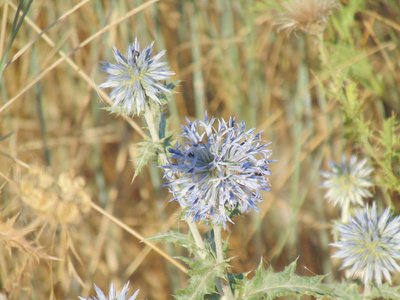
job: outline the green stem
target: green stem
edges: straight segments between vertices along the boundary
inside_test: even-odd
[[[370,293],[371,295],[371,287],[369,283],[365,285],[364,288],[362,299],[364,300],[365,299],[369,299]]]
[[[198,248],[200,249],[199,254],[200,258],[203,259],[205,258],[206,254],[206,250],[204,245],[203,240],[200,234],[196,225],[195,224],[192,220],[188,220],[187,223],[189,227],[191,233],[193,237]]]
[[[366,125],[365,124],[364,120],[361,116],[359,119],[362,123],[358,122],[354,122],[355,126],[354,132],[358,134],[358,140],[360,144],[364,147],[365,151],[376,163],[382,170],[384,174],[388,177],[388,181],[392,182],[396,182],[397,180],[396,176],[391,168],[386,165],[379,157],[376,151],[370,142],[371,133],[364,131]],[[334,83],[334,92],[337,96],[336,97],[341,101],[345,108],[344,110],[346,113],[346,109],[349,105],[348,101],[345,101],[348,95],[343,94],[342,83],[335,75],[333,67],[331,62],[329,58],[329,54],[324,42],[323,34],[319,34],[318,37],[319,46],[319,50],[321,55],[322,62],[328,66],[329,72],[332,79]],[[390,196],[389,198],[390,204],[389,202],[390,208],[394,206],[392,202]]]
[[[144,117],[147,124],[148,129],[153,142],[158,143],[160,140],[158,130],[156,129],[154,120],[152,112],[150,108],[146,108],[144,113]],[[162,152],[158,154],[161,164],[163,164],[167,163],[167,158],[165,152]]]
[[[347,201],[346,204],[342,207],[341,216],[341,220],[343,224],[344,222],[344,224],[348,222],[349,210],[349,204]]]
[[[214,225],[213,227],[214,235],[214,239],[216,251],[217,258],[216,259],[217,263],[223,263],[225,259],[224,258],[223,244],[222,241],[221,225]],[[221,286],[222,289],[221,294],[221,299],[232,300],[236,299],[234,297],[228,281],[224,280],[221,279],[223,278],[219,278],[218,281],[217,286]],[[225,275],[227,275],[226,270],[225,271]]]
[[[144,117],[147,124],[148,129],[150,133],[152,140],[156,143],[160,141],[159,136],[159,134],[156,128],[152,112],[150,108],[147,108],[144,113]],[[205,258],[205,248],[202,237],[201,236],[196,225],[191,221],[193,220],[187,220],[188,225],[195,242],[199,249],[200,249],[199,254],[201,258]],[[166,152],[162,152],[158,154],[159,156],[160,163],[163,165],[167,163],[167,157],[165,153]]]
[[[322,62],[328,66],[329,72],[330,75],[335,84],[334,87],[334,93],[340,93],[340,95],[342,95],[341,82],[339,82],[339,81],[335,75],[333,67],[331,61],[330,62],[328,51],[325,45],[323,35],[321,32],[319,35],[318,33],[318,39],[319,51],[321,55]],[[338,94],[337,98],[340,99],[340,97]]]

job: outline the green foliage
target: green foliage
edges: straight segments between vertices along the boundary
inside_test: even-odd
[[[176,299],[188,300],[193,299],[193,300],[202,299],[206,296],[204,295],[215,293],[215,281],[219,278],[224,278],[224,274],[225,270],[228,266],[228,263],[226,261],[221,264],[217,263],[214,257],[210,253],[203,259],[199,259],[198,257],[192,258],[194,259],[188,258],[180,257],[180,259],[190,266],[191,270],[188,271],[189,276],[190,274],[189,284],[186,288],[177,292]]]
[[[134,161],[137,162],[137,165],[132,179],[132,183],[136,177],[140,172],[143,167],[148,163],[150,159],[155,157],[156,155],[155,149],[160,145],[149,140],[145,140],[136,144],[139,147],[137,151],[138,153],[137,157],[135,157]]]
[[[171,141],[173,134],[173,132],[168,130],[170,122],[170,118],[166,118],[166,114],[161,111],[156,115],[155,119],[158,129],[159,143],[160,143],[163,150],[161,151],[166,152],[165,149],[166,149],[171,146]]]
[[[359,292],[359,285],[354,282],[339,282],[327,285],[334,290],[334,294],[337,294],[338,299],[345,300],[353,300],[376,299],[381,298],[389,300],[390,299],[400,299],[400,287],[390,287],[387,283],[379,287],[375,286],[371,287],[371,288],[367,293],[369,294],[364,294]],[[325,299],[327,298],[321,297],[317,297],[317,299]]]
[[[225,277],[225,270],[228,266],[228,260],[221,264],[222,263],[217,263],[212,251],[211,242],[206,246],[210,251],[204,253],[196,244],[192,236],[190,235],[170,231],[165,233],[161,233],[148,239],[150,241],[160,241],[173,243],[187,249],[190,254],[195,254],[193,258],[178,257],[190,267],[188,274],[190,277],[188,286],[184,289],[177,292],[176,299],[203,299],[207,295],[206,299],[219,299],[220,297],[216,292],[215,287],[216,279]],[[204,254],[200,257],[199,253]]]
[[[6,48],[0,61],[0,79],[2,78],[3,72],[6,66],[6,61],[10,50],[17,35],[17,34],[21,27],[33,1],[34,0],[30,0],[24,1],[25,0],[20,0],[18,4],[18,6],[13,22],[11,30]]]
[[[390,284],[385,284],[379,287],[373,287],[371,293],[370,292],[371,295],[370,299],[375,299],[379,298],[388,299],[394,299],[392,300],[400,299],[400,287],[398,286],[392,287],[388,285]]]
[[[133,182],[136,177],[140,172],[143,167],[149,162],[149,160],[156,157],[158,153],[165,153],[167,148],[170,146],[170,141],[172,137],[172,132],[168,131],[168,120],[163,112],[159,112],[155,118],[154,122],[157,127],[158,141],[155,141],[149,138],[137,143],[138,147],[138,154],[134,160],[137,164],[134,175],[131,182]]]
[[[371,65],[367,58],[366,51],[362,49],[356,49],[353,41],[345,42],[341,41],[336,43],[330,43],[328,47],[330,59],[333,69],[339,70],[341,76],[347,80],[350,78],[359,82],[365,87],[373,91],[377,95],[381,96],[384,92],[382,85],[376,78]]]
[[[356,83],[352,81],[347,81],[343,93],[337,93],[338,99],[343,106],[344,117],[345,119],[344,126],[346,138],[356,143],[377,165],[377,169],[376,184],[390,191],[400,191],[400,175],[395,173],[399,163],[399,156],[398,151],[400,147],[399,136],[399,128],[395,121],[394,116],[384,120],[383,129],[372,128],[371,122],[365,119],[362,106],[363,102],[360,98]]]
[[[271,10],[279,12],[283,12],[283,9],[282,5],[279,1],[271,0],[265,0],[261,1],[256,1],[253,6],[253,10],[257,12],[263,12],[267,10]]]
[[[124,115],[125,114],[125,110],[122,104],[119,104],[115,106],[109,106],[101,107],[100,109],[107,111],[118,116],[120,115]]]
[[[138,153],[134,160],[137,164],[132,180],[132,183],[136,177],[140,172],[143,167],[146,166],[150,159],[157,157],[157,153],[166,151],[165,150],[165,145],[170,143],[169,142],[171,136],[167,136],[158,142],[153,142],[152,140],[148,139],[145,140],[141,142],[138,142],[137,145],[139,147],[137,151]]]
[[[355,14],[360,11],[365,7],[365,0],[352,0],[354,1],[349,1],[346,5],[342,5],[341,8],[340,13],[336,14],[337,15],[332,16],[332,22],[334,27],[340,36],[340,40],[346,40],[346,41],[354,39],[354,32],[351,31],[356,27],[355,24],[356,23]]]
[[[189,251],[190,254],[195,253],[198,249],[192,236],[173,231],[169,231],[167,232],[158,234],[158,235],[148,238],[147,240],[154,242],[158,242],[160,241],[164,242],[168,242],[181,246],[185,248]]]
[[[364,152],[376,165],[377,174],[375,177],[375,183],[379,186],[383,187],[390,193],[394,191],[400,192],[400,177],[397,170],[399,165],[399,158],[398,154],[399,144],[399,129],[393,116],[383,120],[383,128],[381,129],[372,122],[366,118],[364,111],[364,98],[360,96],[358,84],[354,80],[362,83],[365,87],[374,92],[378,96],[383,94],[383,88],[379,82],[375,80],[370,62],[366,59],[356,63],[352,62],[348,67],[342,68],[347,58],[350,61],[357,56],[357,50],[353,47],[353,43],[338,42],[334,45],[331,45],[329,49],[333,53],[329,53],[325,46],[323,40],[320,40],[321,57],[323,62],[330,71],[331,79],[328,89],[325,90],[329,98],[339,101],[342,105],[342,110],[344,114],[344,128],[345,138],[350,140]]]
[[[272,266],[265,270],[261,262],[256,271],[256,275],[251,279],[246,278],[241,281],[237,281],[238,295],[237,299],[247,299],[251,300],[262,299],[275,299],[275,297],[294,295],[304,295],[323,296],[336,297],[337,295],[331,291],[333,290],[321,283],[325,276],[320,276],[308,277],[296,275],[295,272],[297,263],[295,261],[287,267],[281,272],[275,273]]]
[[[326,285],[329,287],[333,289],[335,294],[335,296],[336,294],[338,299],[347,300],[361,300],[363,296],[358,292],[359,285],[355,283],[345,282],[336,282],[338,283]],[[325,297],[321,296],[320,296],[316,298],[319,299],[326,299]]]
[[[399,129],[400,131],[399,123],[394,116],[384,120],[383,128],[381,132],[379,132],[380,136],[378,139],[382,146],[384,151],[383,156],[385,163],[389,165],[393,163],[397,165],[400,163],[400,148]]]

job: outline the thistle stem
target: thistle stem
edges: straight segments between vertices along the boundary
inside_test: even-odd
[[[156,129],[154,120],[152,112],[150,108],[146,108],[144,113],[144,117],[147,124],[148,130],[149,130],[152,141],[156,143],[160,141],[159,136],[158,130]],[[160,163],[163,164],[167,163],[167,158],[165,153],[163,152],[162,152],[158,154],[159,160],[160,158]]]
[[[363,300],[365,299],[369,299],[370,297],[371,291],[371,287],[369,283],[365,285],[364,284],[364,289],[362,298]]]
[[[216,251],[217,258],[216,259],[217,263],[223,263],[224,261],[224,256],[222,240],[221,227],[221,225],[214,225],[213,227],[214,235],[214,239]],[[218,278],[219,283],[217,283],[217,286],[221,286],[222,288],[221,295],[222,299],[230,300],[234,300],[235,299],[233,295],[232,291],[227,281],[222,279],[223,278]],[[225,271],[225,276],[227,280],[227,278],[226,269]]]
[[[204,245],[203,240],[200,234],[196,225],[192,220],[188,220],[187,223],[189,227],[191,233],[197,246],[199,249],[199,253],[198,253],[201,259],[204,259],[206,255],[206,250]]]
[[[158,142],[160,141],[159,136],[159,134],[156,128],[154,120],[151,109],[149,108],[145,110],[144,114],[144,118],[147,124],[148,129],[150,133],[151,138],[153,142]],[[190,220],[187,221],[187,222],[192,235],[198,248],[200,249],[199,254],[201,258],[205,258],[205,248],[202,237],[201,236],[196,225]],[[167,162],[167,157],[165,153],[166,152],[162,152],[158,154],[161,165],[165,165]]]

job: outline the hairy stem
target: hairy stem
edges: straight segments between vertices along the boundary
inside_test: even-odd
[[[206,255],[206,250],[204,245],[203,240],[199,232],[197,227],[193,221],[192,220],[188,220],[187,223],[189,227],[191,233],[194,239],[196,244],[199,249],[199,254],[200,258],[204,259]]]
[[[187,220],[188,225],[195,242],[199,249],[200,249],[199,254],[201,258],[205,258],[205,248],[202,237],[201,236],[196,225],[190,220]],[[151,137],[154,142],[159,142],[159,134],[157,129],[155,125],[154,119],[152,113],[150,109],[146,109],[144,115],[145,120]],[[160,163],[163,165],[167,163],[167,157],[165,153],[166,152],[162,152],[158,154],[159,156]]]
[[[222,243],[221,225],[214,225],[213,227],[214,235],[214,239],[216,250],[217,259],[217,263],[223,263],[225,259],[224,258],[223,244]],[[235,298],[234,297],[228,281],[224,280],[220,277],[218,280],[217,286],[221,286],[222,289],[221,294],[222,299],[230,300],[234,300]],[[226,273],[226,269],[225,272],[225,277],[227,278]]]
[[[147,124],[148,130],[149,130],[152,141],[156,143],[160,141],[159,137],[159,133],[156,127],[151,109],[147,108],[144,113],[144,117]],[[159,159],[161,164],[163,164],[167,163],[167,158],[165,152],[162,152],[158,154]]]

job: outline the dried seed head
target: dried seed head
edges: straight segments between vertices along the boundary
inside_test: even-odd
[[[59,199],[58,195],[54,191],[52,188],[55,182],[51,174],[46,170],[37,166],[33,166],[21,179],[19,183],[20,185],[20,193],[22,201],[27,205],[35,210],[39,212],[46,212],[50,210]]]
[[[340,7],[337,0],[291,0],[283,5],[286,11],[282,15],[275,23],[275,25],[279,25],[278,31],[286,30],[289,36],[291,32],[300,30],[307,33],[316,35],[324,31],[330,14],[331,16],[332,9]]]
[[[27,173],[23,175],[19,183],[19,187],[21,199],[25,204],[37,212],[41,218],[45,219],[52,223],[72,223],[78,221],[82,214],[88,213],[91,209],[90,202],[90,196],[84,188],[85,182],[82,177],[74,177],[68,173],[62,173],[57,179],[48,171],[40,167],[34,166]]]
[[[72,202],[61,201],[57,203],[54,211],[55,217],[58,221],[60,223],[71,223],[79,219],[80,215],[79,209],[77,205],[76,204]]]

